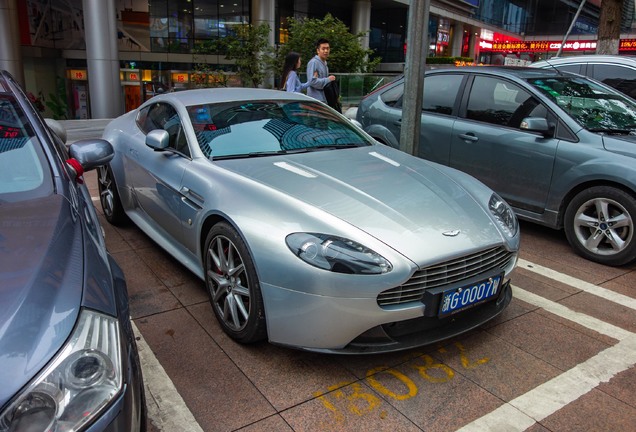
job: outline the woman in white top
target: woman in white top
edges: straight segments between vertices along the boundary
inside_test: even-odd
[[[285,58],[282,76],[283,84],[282,90],[289,92],[300,92],[309,86],[309,81],[303,84],[298,76],[297,71],[301,64],[301,58],[299,53],[294,52],[290,52]]]

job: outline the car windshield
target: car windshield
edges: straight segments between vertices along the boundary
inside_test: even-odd
[[[0,202],[13,202],[41,197],[52,193],[53,187],[51,173],[39,141],[36,137],[24,113],[12,93],[3,91],[0,85]]]
[[[538,78],[528,79],[529,83],[555,102],[582,126],[590,131],[610,133],[630,133],[636,130],[636,105],[633,101],[619,93],[601,86],[584,78],[562,77],[553,77],[549,78]]]
[[[254,157],[332,149],[340,149],[372,145],[367,137],[350,122],[343,120],[329,109],[318,103],[309,101],[270,101],[213,103],[189,106],[188,111],[201,149],[208,158],[221,158]]]

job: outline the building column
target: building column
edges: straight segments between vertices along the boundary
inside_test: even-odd
[[[369,48],[369,35],[371,15],[371,0],[355,0],[353,4],[352,23],[351,33],[356,34],[362,32],[367,32],[365,36],[360,39],[360,45],[365,50]]]
[[[24,71],[22,60],[18,22],[18,16],[16,0],[0,0],[0,68],[7,70],[23,88],[25,84]]]
[[[86,50],[91,114],[91,118],[113,118],[122,114],[124,110],[120,77],[120,68],[117,38],[116,5],[114,0],[83,0],[83,9]]]
[[[451,55],[453,57],[460,57],[462,52],[462,48],[464,32],[464,25],[460,22],[455,22],[453,26],[452,44]]]
[[[276,28],[275,15],[275,0],[252,0],[251,6],[252,10],[251,24],[255,26],[266,24],[269,26],[270,30],[268,41],[269,46],[271,47],[275,46],[275,32]],[[266,88],[274,88],[274,77],[271,73],[267,73],[262,84]]]

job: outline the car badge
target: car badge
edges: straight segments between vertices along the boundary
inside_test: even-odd
[[[454,237],[460,234],[462,232],[459,230],[450,230],[452,231],[448,231],[441,233],[445,236],[450,237]]]

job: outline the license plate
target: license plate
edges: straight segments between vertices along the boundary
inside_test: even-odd
[[[460,311],[497,296],[499,292],[502,276],[498,275],[477,283],[462,287],[452,289],[443,292],[440,304],[439,316],[445,316]]]

